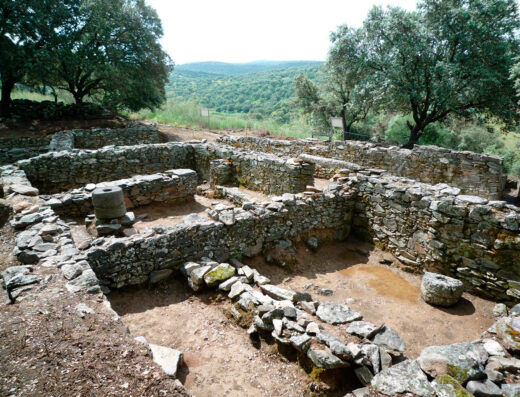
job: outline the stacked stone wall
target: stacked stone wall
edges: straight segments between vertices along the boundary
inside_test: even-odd
[[[225,219],[234,219],[226,224],[219,221],[209,221],[193,224],[182,224],[170,229],[161,234],[140,235],[114,240],[106,239],[105,243],[88,251],[86,258],[103,284],[112,287],[143,283],[147,281],[150,273],[162,269],[175,269],[187,261],[207,257],[220,261],[225,260],[236,254],[251,256],[260,253],[265,244],[282,239],[290,239],[322,229],[336,229],[336,237],[342,239],[347,237],[350,229],[353,200],[348,193],[338,195],[329,191],[311,198],[300,194],[285,194],[281,200],[265,205],[251,205],[248,210],[235,208]]]
[[[110,128],[94,128],[86,130],[78,129],[63,131],[58,132],[52,135],[36,137],[10,137],[0,139],[0,165],[11,164],[21,160],[31,158],[51,151],[72,150],[73,148],[80,149],[97,149],[110,145],[117,146],[161,143],[163,140],[159,131],[153,126],[142,125],[138,124],[123,128],[114,129]]]
[[[393,253],[402,262],[417,271],[432,270],[453,276],[464,281],[467,289],[484,296],[506,301],[520,298],[520,209],[500,201],[491,201],[475,196],[461,195],[459,189],[443,185],[432,186],[405,179],[377,173],[363,172],[345,178],[349,187],[357,193],[353,228],[355,232],[369,238],[382,248]]]
[[[136,125],[125,128],[114,129],[104,128],[94,128],[87,130],[72,130],[74,137],[74,147],[80,149],[96,149],[111,145],[118,146],[124,146],[142,144],[148,144],[161,143],[162,141],[159,131],[154,126],[139,125]]]
[[[305,162],[279,158],[278,156],[211,144],[168,143],[147,145],[107,147],[96,150],[80,150],[54,152],[18,162],[18,167],[24,170],[32,184],[40,189],[41,193],[56,193],[83,186],[89,183],[96,183],[161,172],[171,169],[180,168],[194,169],[199,175],[200,180],[209,180],[211,175],[211,162],[216,159],[222,159],[229,165],[232,183],[270,194],[294,193],[304,191],[306,186],[313,183],[313,165]]]
[[[193,169],[193,150],[191,146],[178,143],[166,143],[166,144],[108,147],[96,150],[75,150],[68,152],[55,152],[49,153],[17,162],[18,167],[24,171],[33,185],[39,188],[42,193],[54,193],[84,186],[89,183],[96,183],[127,178],[137,175],[152,174],[172,169],[186,168]]]
[[[268,194],[296,193],[304,191],[307,185],[313,185],[314,166],[310,163],[294,159],[282,158],[274,155],[233,148],[224,145],[206,144],[194,144],[197,172],[208,181],[214,179],[214,172],[223,165],[229,168],[229,179],[228,183],[245,187]],[[220,162],[219,167],[211,167],[214,159],[221,159],[225,162]]]
[[[219,142],[236,147],[276,154],[283,156],[297,157],[302,153],[354,163],[364,167],[383,169],[394,175],[405,177],[430,184],[446,183],[459,188],[466,194],[476,195],[491,199],[500,199],[505,184],[506,178],[503,167],[503,158],[496,156],[479,154],[466,151],[455,151],[433,146],[417,146],[412,150],[384,146],[371,143],[355,141],[335,141],[328,143],[312,139],[288,141],[254,137],[220,137]]]
[[[61,215],[74,216],[82,216],[93,213],[94,209],[92,203],[92,192],[96,189],[109,186],[119,186],[123,191],[127,209],[146,205],[154,202],[167,203],[176,203],[192,199],[196,192],[197,182],[197,175],[195,171],[187,169],[178,169],[176,170],[170,170],[157,174],[136,176],[132,178],[96,184],[90,184],[82,188],[65,193],[56,194],[46,198],[46,203],[57,213]]]
[[[20,160],[40,155],[49,151],[49,145],[51,141],[51,136],[45,136],[43,137],[12,137],[0,139],[0,165],[10,164]]]

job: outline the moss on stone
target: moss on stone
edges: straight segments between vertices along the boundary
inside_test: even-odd
[[[459,382],[465,382],[468,378],[468,370],[459,368],[456,365],[450,364],[447,365],[448,369],[448,375],[452,376],[455,379]]]
[[[457,397],[473,397],[473,394],[472,394],[465,389],[463,387],[459,381],[452,376],[448,374],[444,374],[439,376],[435,379],[439,385],[451,385]]]

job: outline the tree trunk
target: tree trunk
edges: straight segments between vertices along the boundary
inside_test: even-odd
[[[423,128],[418,125],[414,125],[410,130],[410,136],[408,142],[402,146],[402,148],[409,149],[413,149],[413,148],[418,141]]]
[[[15,84],[15,80],[13,79],[7,78],[2,80],[1,98],[0,103],[0,115],[4,116],[8,116],[10,113],[10,108],[11,100],[10,96]]]
[[[84,95],[81,93],[77,91],[73,93],[73,96],[77,105],[81,105],[83,103],[83,99]]]
[[[345,109],[343,106],[340,114],[342,120],[343,134],[343,140],[349,140],[350,138],[350,126],[347,126],[346,119]]]

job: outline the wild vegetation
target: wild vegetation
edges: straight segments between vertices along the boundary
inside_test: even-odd
[[[17,83],[52,93],[56,100],[58,90],[69,91],[77,104],[81,104],[86,98],[114,109],[126,108],[132,110],[161,105],[165,97],[164,87],[171,69],[171,61],[158,42],[163,33],[160,20],[155,10],[145,4],[144,0],[5,0],[0,3],[0,71],[2,86],[2,93],[0,110],[3,116],[10,114],[11,94]]]

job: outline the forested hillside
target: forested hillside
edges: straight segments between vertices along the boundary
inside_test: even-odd
[[[321,63],[317,62],[297,61],[299,62],[263,62],[243,64],[231,64],[210,62],[182,65],[176,67],[166,88],[168,98],[181,102],[189,100],[195,101],[218,112],[235,113],[246,113],[257,119],[272,117],[279,122],[288,122],[290,113],[296,109],[291,104],[294,94],[294,80],[296,76],[302,74],[306,75],[312,80],[316,79]]]

